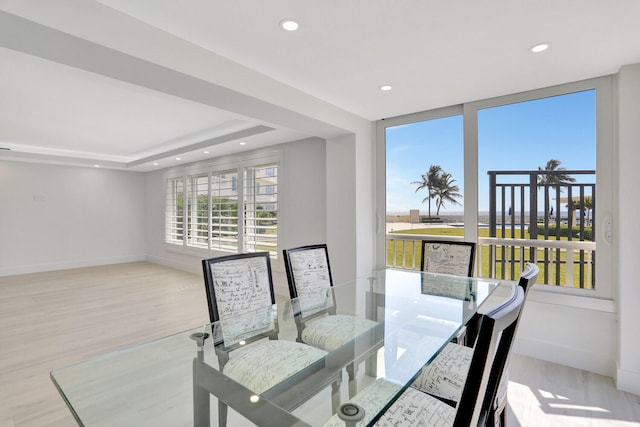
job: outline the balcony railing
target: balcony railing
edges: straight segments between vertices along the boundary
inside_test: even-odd
[[[490,171],[489,175],[490,181],[490,207],[487,224],[480,224],[488,229],[488,236],[479,236],[475,271],[477,276],[516,280],[526,262],[534,262],[542,269],[538,282],[551,285],[587,289],[595,288],[595,208],[595,183],[569,182],[539,184],[540,176],[563,175],[569,177],[590,175],[595,178],[595,171]],[[420,269],[421,240],[431,238],[442,240],[462,240],[462,237],[418,234],[392,234],[386,234],[387,250],[387,265],[411,269]],[[503,182],[506,176],[517,182]],[[542,182],[555,182],[552,178]],[[544,195],[539,199],[540,191]]]
[[[593,289],[595,243],[583,241],[546,240],[487,238],[478,238],[478,243],[475,272],[477,277],[490,277],[511,280],[517,280],[524,265],[533,258],[542,271],[545,279],[538,282],[567,287]],[[397,234],[386,234],[387,248],[387,266],[419,270],[421,257],[421,240],[436,237],[440,240],[463,241],[462,237]]]

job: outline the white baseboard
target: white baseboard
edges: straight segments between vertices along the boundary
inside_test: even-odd
[[[616,361],[614,359],[598,354],[539,340],[529,338],[522,336],[517,336],[513,348],[514,353],[521,354],[554,363],[599,374],[613,378],[615,374]]]
[[[100,266],[105,265],[126,263],[133,262],[145,261],[147,257],[143,255],[137,255],[135,256],[108,258],[94,259],[78,261],[72,261],[20,266],[4,267],[0,267],[0,276],[6,276],[44,272],[80,268]]]
[[[622,369],[617,365],[617,374],[615,379],[616,383],[616,387],[620,390],[634,394],[640,396],[640,373],[626,370]]]

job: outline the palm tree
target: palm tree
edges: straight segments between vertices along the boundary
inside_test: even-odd
[[[435,191],[440,181],[442,173],[442,168],[438,165],[431,165],[429,169],[426,174],[421,175],[422,179],[421,181],[415,181],[410,184],[419,184],[415,191],[416,193],[422,189],[427,188],[428,194],[422,201],[423,203],[428,200],[428,210],[429,218],[431,218],[431,199],[435,197]]]
[[[565,206],[569,212],[573,212],[579,209],[582,212],[586,215],[586,224],[588,227],[591,223],[591,212],[593,208],[593,200],[591,196],[586,196],[582,204],[580,204],[573,200],[569,200]],[[582,213],[581,213],[579,218],[582,218]]]
[[[565,185],[577,181],[572,176],[565,174],[558,174],[555,173],[551,174],[538,174],[538,184],[543,185],[550,186]],[[538,172],[549,172],[566,171],[566,168],[560,167],[561,161],[555,159],[551,159],[546,163],[545,168],[538,167]],[[563,192],[562,188],[560,188],[560,192]]]
[[[438,185],[435,190],[435,192],[437,211],[436,216],[439,216],[439,211],[441,207],[443,207],[445,202],[450,202],[454,204],[460,205],[460,203],[455,199],[463,197],[459,192],[459,187],[453,184],[457,181],[452,178],[451,174],[443,172],[440,178],[440,181]]]
[[[577,181],[573,177],[567,174],[559,173],[542,173],[538,175],[538,184],[544,187],[546,199],[547,201],[548,197],[549,187],[553,187],[556,192],[556,198],[563,192],[562,186]],[[554,159],[550,159],[546,164],[544,168],[538,167],[538,172],[552,172],[565,171],[567,168],[560,167],[561,161]],[[549,213],[545,211],[545,219]]]
[[[593,208],[593,201],[591,196],[587,196],[584,200],[584,209],[586,209],[587,217],[586,225],[587,223],[587,225],[591,224],[591,220],[590,215]]]

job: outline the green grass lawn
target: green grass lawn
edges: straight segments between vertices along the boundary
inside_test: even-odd
[[[394,242],[387,242],[387,264],[420,269],[421,249],[420,241],[408,241],[397,240],[395,244],[395,263],[394,258]],[[574,279],[572,284],[566,284],[566,252],[553,249],[537,249],[537,255],[538,265],[542,271],[537,282],[542,284],[545,276],[545,250],[548,259],[560,260],[559,282],[561,286],[580,287],[580,267],[578,263],[580,259],[579,252],[574,253]],[[497,262],[495,267],[496,271],[495,277],[502,278],[502,270],[505,269],[505,279],[518,278],[520,274],[520,262],[522,249],[518,247],[506,247],[507,253],[505,259],[516,259],[512,269],[508,263]],[[463,228],[445,227],[441,228],[430,228],[396,231],[389,234],[398,235],[409,234],[416,235],[423,235],[432,237],[447,236],[458,236],[462,237],[464,232]],[[476,258],[482,258],[482,263],[478,277],[490,277],[490,247],[482,246],[482,254],[477,254]],[[557,272],[555,264],[548,264],[550,271],[547,272],[549,282],[555,285]],[[489,237],[489,230],[485,228],[478,228],[478,237]],[[497,246],[495,256],[498,260],[502,258],[503,247]],[[523,259],[530,260],[530,248],[524,248]],[[505,230],[504,238],[511,238],[511,230]],[[515,238],[521,238],[521,230],[515,230]],[[591,288],[591,281],[586,279],[585,288]],[[523,239],[530,239],[529,233],[525,231]],[[497,237],[502,237],[501,230],[497,230]],[[584,275],[588,274],[586,265]],[[565,236],[560,240],[568,240]]]

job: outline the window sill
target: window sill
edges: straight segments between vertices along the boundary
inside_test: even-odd
[[[551,288],[547,285],[536,284],[528,293],[527,300],[539,303],[555,305],[602,312],[613,313],[617,312],[615,300],[594,296],[578,295],[568,293],[569,289],[559,289]],[[502,281],[502,283],[510,283],[513,281]]]
[[[165,249],[169,252],[177,253],[194,256],[202,257],[206,258],[218,255],[234,254],[238,252],[228,251],[222,251],[210,250],[206,248],[200,248],[188,246],[180,245],[173,244],[165,242]]]

